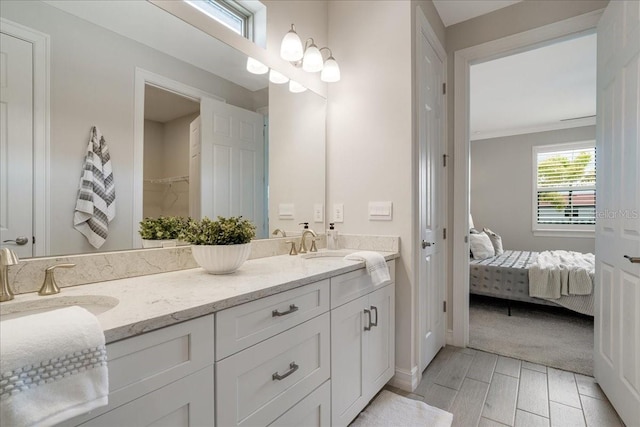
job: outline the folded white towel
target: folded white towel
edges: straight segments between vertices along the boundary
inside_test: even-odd
[[[104,405],[108,403],[108,377],[104,334],[96,317],[83,308],[75,306],[0,322],[0,426],[51,426]]]
[[[381,254],[371,251],[360,251],[347,255],[344,259],[348,260],[365,261],[367,271],[371,277],[374,286],[380,285],[386,282],[390,282],[391,280],[388,267],[384,258]]]
[[[106,142],[99,129],[94,126],[91,131],[78,192],[74,216],[74,228],[83,234],[92,246],[99,248],[103,245],[108,235],[108,224],[115,218],[115,187],[109,151]]]

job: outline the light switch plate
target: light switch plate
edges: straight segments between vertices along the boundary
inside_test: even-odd
[[[319,223],[323,223],[324,221],[324,208],[323,204],[319,203],[320,204],[314,204],[314,215],[313,213],[314,222]]]
[[[295,211],[294,204],[292,203],[280,203],[278,207],[278,213],[279,219],[294,219],[295,215]]]
[[[337,203],[333,205],[333,222],[338,223],[343,223],[344,221],[344,205],[341,203]]]
[[[369,202],[368,209],[369,216],[369,220],[376,221],[388,221],[392,220],[392,201],[383,201],[381,202]]]

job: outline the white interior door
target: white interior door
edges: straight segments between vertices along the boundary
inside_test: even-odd
[[[265,119],[260,114],[205,97],[201,104],[201,215],[214,219],[218,216],[236,216],[241,215],[255,223],[257,237],[266,235],[266,218],[264,206],[265,176],[264,160],[265,152],[263,128]]]
[[[594,370],[596,379],[627,426],[638,425],[640,418],[640,265],[625,257],[640,257],[640,148],[639,144],[640,118],[640,1],[611,1],[598,24],[598,100],[596,153],[597,157],[597,207],[596,234],[595,333]]]
[[[0,246],[12,248],[20,258],[33,256],[33,207],[33,46],[30,42],[2,33],[0,45],[0,221]]]
[[[195,120],[190,123],[190,133],[189,142],[190,150],[189,179],[189,216],[195,219],[201,219],[201,205],[200,203],[201,197],[201,119],[199,115]]]
[[[440,209],[443,202],[441,187],[443,172],[441,145],[443,137],[443,101],[444,95],[442,90],[443,76],[443,63],[425,34],[421,33],[418,40],[418,83],[419,145],[420,149],[419,166],[420,236],[421,243],[419,269],[419,297],[420,371],[424,369],[446,342],[445,329],[446,322],[443,304],[445,300],[444,265],[444,245],[439,237],[442,232]]]

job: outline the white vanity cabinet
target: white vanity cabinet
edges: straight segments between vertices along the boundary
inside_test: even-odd
[[[330,350],[329,279],[318,282],[234,307],[216,313],[216,390],[217,402],[216,425],[221,426],[247,426],[290,425],[310,419],[324,420],[324,425],[328,425],[329,402],[326,395],[319,391],[319,386],[328,385],[330,374]],[[324,418],[314,418],[313,414],[324,414]],[[319,399],[325,397],[325,405]]]
[[[362,270],[333,278],[331,283],[332,299],[331,322],[331,379],[332,423],[334,427],[347,426],[395,373],[395,284],[386,284],[375,289],[366,271]],[[334,288],[336,294],[344,297],[334,299]],[[393,262],[390,269],[393,278]],[[340,305],[334,307],[333,302]]]
[[[212,314],[106,345],[109,368],[109,405],[61,423],[65,426],[110,426],[123,425],[147,426],[151,425],[194,426],[214,425],[214,315]]]

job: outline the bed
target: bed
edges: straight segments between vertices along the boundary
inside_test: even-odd
[[[594,293],[587,295],[564,295],[557,299],[536,298],[529,295],[529,267],[535,262],[538,252],[507,250],[501,255],[479,260],[470,259],[470,293],[517,301],[554,306],[561,306],[583,314],[593,316],[594,312]]]

